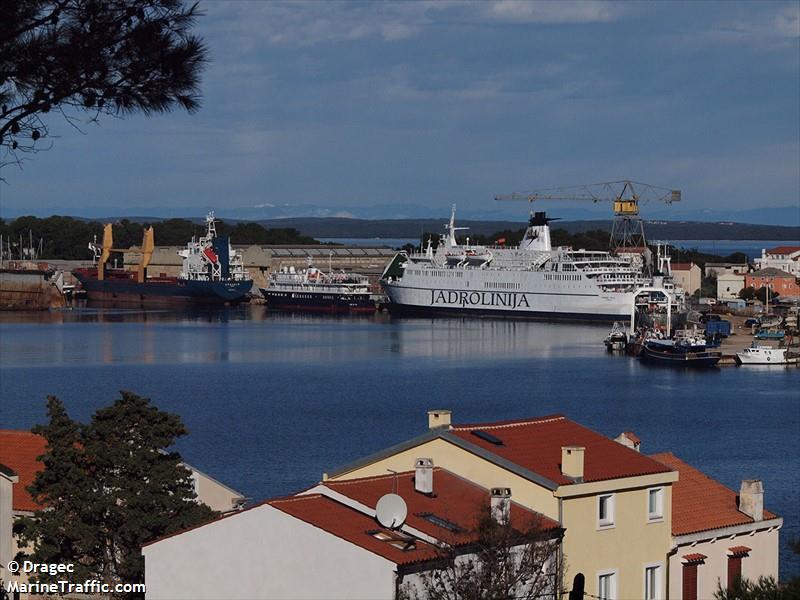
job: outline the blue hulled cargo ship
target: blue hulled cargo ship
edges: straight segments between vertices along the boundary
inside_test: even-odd
[[[114,250],[110,223],[105,226],[102,247],[92,242],[89,247],[95,255],[96,267],[74,270],[73,274],[86,292],[88,300],[125,304],[148,305],[190,304],[201,305],[232,305],[248,300],[253,283],[243,265],[241,255],[231,247],[229,238],[216,236],[215,219],[212,212],[206,219],[207,227],[206,236],[192,239],[185,249],[177,252],[183,259],[181,274],[176,277],[163,276],[148,277],[147,269],[154,247],[152,227],[146,228],[141,249],[133,250]],[[136,271],[109,268],[107,262],[113,252],[135,252],[141,254],[141,259]]]

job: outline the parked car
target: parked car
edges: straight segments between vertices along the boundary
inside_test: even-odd
[[[760,325],[760,320],[756,318],[749,318],[745,320],[744,325],[746,327],[751,327]]]

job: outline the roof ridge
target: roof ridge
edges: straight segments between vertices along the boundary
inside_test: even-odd
[[[358,484],[370,481],[376,481],[398,477],[403,476],[401,477],[413,476],[416,472],[413,470],[407,470],[398,472],[378,475],[374,475],[362,477],[337,480],[326,480],[319,483],[318,485],[327,485],[331,484],[340,485],[349,485]],[[441,467],[434,467],[434,469],[441,469]]]
[[[526,425],[539,424],[545,424],[560,421],[568,420],[566,416],[559,414],[545,417],[506,422],[501,422],[494,424],[489,423],[484,425],[479,423],[460,426],[452,427],[451,431],[468,431],[480,429],[484,430],[493,429],[499,429],[515,427]]]
[[[293,496],[275,498],[266,501],[267,504],[271,505],[279,503],[286,503],[293,502],[310,499],[329,498],[323,494],[319,493],[312,493],[310,494],[301,494]]]

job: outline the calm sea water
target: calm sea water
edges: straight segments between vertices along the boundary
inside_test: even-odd
[[[800,242],[794,241],[758,240],[677,240],[669,243],[684,249],[694,249],[704,253],[717,254],[715,255],[726,256],[736,252],[741,252],[746,254],[750,259],[759,258],[762,254],[762,249],[767,249],[781,246],[792,245],[796,245]]]
[[[736,490],[742,478],[762,478],[768,507],[785,517],[782,576],[800,572],[800,563],[786,548],[786,539],[800,536],[800,436],[800,368],[723,368],[706,372],[689,372],[646,366],[631,358],[607,355],[601,343],[608,327],[461,319],[328,318],[268,313],[264,307],[252,306],[225,312],[191,313],[84,310],[40,315],[0,315],[0,423],[2,427],[27,428],[43,420],[46,394],[62,397],[72,417],[86,421],[96,408],[109,404],[123,388],[150,397],[160,408],[180,414],[191,433],[177,444],[186,461],[255,499],[296,491],[317,482],[324,471],[424,432],[428,408],[452,408],[455,422],[508,419],[562,413],[608,436],[632,429],[642,438],[645,453],[670,450]]]

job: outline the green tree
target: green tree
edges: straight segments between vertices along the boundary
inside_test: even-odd
[[[6,162],[14,162],[18,151],[40,151],[48,130],[43,115],[59,112],[74,126],[80,124],[79,115],[94,121],[103,115],[120,116],[137,112],[146,114],[165,112],[177,107],[193,112],[199,108],[199,83],[207,52],[202,40],[189,31],[199,13],[195,4],[187,8],[178,0],[0,0],[0,145],[7,149]]]
[[[749,579],[741,578],[737,579],[730,588],[724,588],[718,582],[718,588],[715,594],[716,600],[788,600],[797,596],[788,596],[785,589],[781,587],[774,578],[761,576],[755,581]]]
[[[756,297],[756,290],[752,287],[744,287],[738,292],[738,297],[747,301],[753,301]]]
[[[149,541],[208,520],[216,514],[209,508],[197,502],[189,470],[182,466],[180,455],[166,450],[179,438],[187,433],[179,417],[159,410],[147,399],[125,391],[113,404],[96,412],[85,426],[70,419],[61,401],[54,397],[48,397],[48,423],[32,430],[47,439],[47,450],[41,458],[44,466],[28,489],[36,502],[45,507],[29,518],[21,520],[17,529],[23,541],[33,548],[28,558],[36,562],[71,563],[75,565],[75,580],[97,579],[110,584],[144,582],[144,569],[141,546]]]
[[[560,586],[560,578],[563,571],[563,561],[558,550],[560,540],[554,538],[553,532],[543,528],[540,520],[532,518],[528,522],[512,524],[510,519],[496,518],[488,506],[482,506],[472,531],[474,542],[466,545],[457,543],[457,539],[439,546],[436,568],[423,572],[418,586],[403,586],[401,597],[431,600],[482,600],[535,599],[555,596]]]

